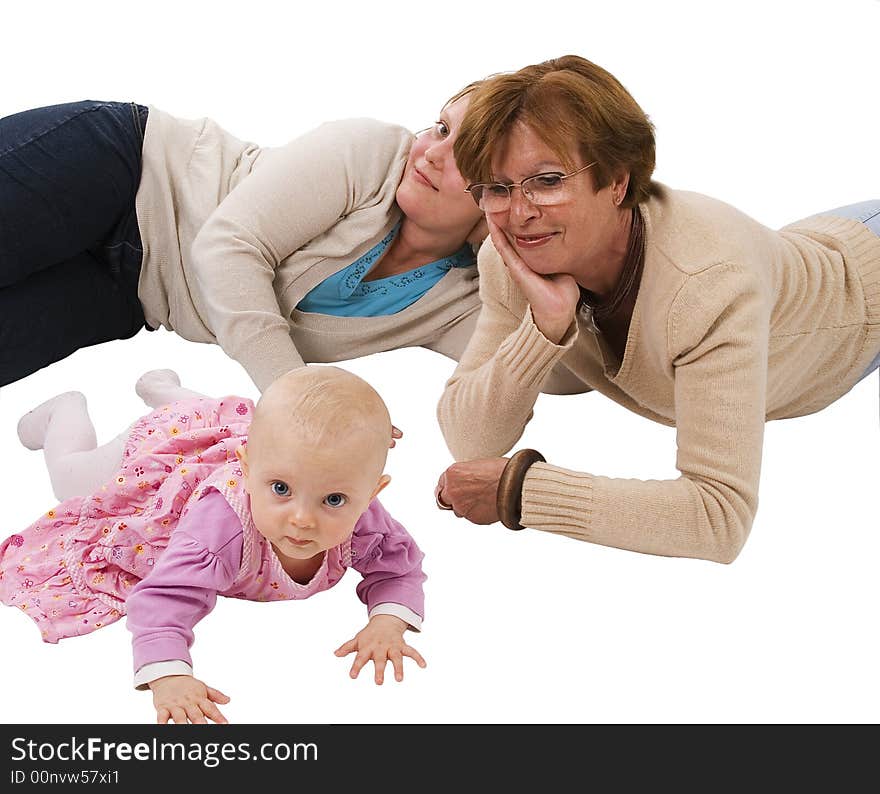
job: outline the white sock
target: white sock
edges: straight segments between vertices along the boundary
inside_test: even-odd
[[[82,393],[73,391],[61,394],[45,402],[21,418],[18,425],[18,434],[22,443],[30,449],[42,449],[54,494],[59,501],[78,495],[87,495],[105,483],[121,466],[127,431],[105,445],[98,447],[94,427],[88,413],[86,399]]]
[[[32,450],[43,449],[47,442],[52,446],[53,438],[61,426],[69,425],[71,429],[71,437],[69,441],[77,450],[96,446],[94,429],[88,416],[85,397],[81,392],[72,391],[60,394],[44,402],[26,414],[20,419],[17,427],[19,439],[24,446]]]
[[[156,409],[182,399],[204,396],[198,393],[182,387],[177,373],[169,369],[157,369],[145,373],[136,381],[135,390],[138,395],[149,407]]]

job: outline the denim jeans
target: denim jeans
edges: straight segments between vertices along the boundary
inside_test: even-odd
[[[857,220],[865,224],[867,228],[880,237],[880,200],[871,200],[838,208],[822,213]],[[880,367],[880,351],[860,378],[862,380]]]
[[[135,196],[140,182],[143,138],[148,109],[132,103],[85,101],[30,110],[0,119],[0,386],[11,383],[86,346],[133,336],[144,326],[143,310],[136,294],[143,252],[135,212]]]

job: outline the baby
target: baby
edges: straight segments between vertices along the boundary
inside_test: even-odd
[[[390,660],[397,680],[402,680],[404,656],[425,667],[423,657],[403,640],[406,629],[419,630],[423,614],[423,555],[408,532],[388,514],[376,498],[391,479],[382,473],[393,434],[387,408],[375,390],[357,376],[336,367],[311,365],[284,374],[263,393],[256,407],[245,398],[211,399],[182,388],[176,375],[167,369],[148,373],[138,381],[138,393],[156,410],[134,423],[124,435],[98,449],[83,395],[75,391],[58,395],[22,418],[18,436],[29,449],[43,449],[56,497],[63,501],[22,532],[0,543],[0,600],[25,612],[36,622],[46,643],[88,633],[125,615],[132,637],[136,688],[151,689],[159,723],[227,722],[217,705],[230,702],[227,696],[194,677],[190,653],[195,623],[211,611],[218,595],[261,601],[305,598],[335,585],[350,566],[364,577],[355,590],[368,609],[369,621],[361,631],[335,651],[337,656],[356,654],[350,673],[352,678],[372,659],[378,685]]]

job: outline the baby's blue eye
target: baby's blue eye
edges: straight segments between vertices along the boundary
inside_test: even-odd
[[[286,483],[279,481],[274,481],[271,485],[272,490],[275,495],[280,496],[285,496],[289,495],[290,491],[289,487]]]
[[[333,508],[338,508],[346,504],[347,500],[343,494],[337,493],[333,493],[324,498],[324,503]]]

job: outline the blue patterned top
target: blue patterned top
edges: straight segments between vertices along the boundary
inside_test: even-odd
[[[470,244],[466,243],[452,255],[399,274],[364,282],[363,278],[395,237],[400,227],[400,222],[375,246],[352,264],[326,279],[310,291],[296,306],[300,311],[345,317],[365,317],[391,315],[403,310],[417,301],[453,267],[467,267],[475,264],[476,258]]]

